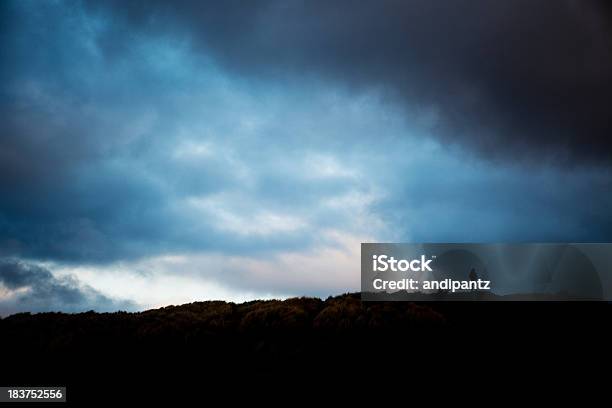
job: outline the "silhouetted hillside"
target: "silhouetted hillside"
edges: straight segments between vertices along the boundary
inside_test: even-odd
[[[435,368],[441,362],[494,360],[496,364],[516,364],[516,357],[552,362],[559,356],[552,346],[576,337],[573,347],[583,347],[587,353],[609,344],[610,338],[607,328],[611,311],[609,303],[581,302],[422,302],[361,302],[359,294],[348,294],[323,300],[312,298],[295,298],[286,300],[256,301],[238,304],[219,301],[199,302],[136,313],[21,313],[0,320],[0,345],[6,353],[3,357],[3,375],[10,374],[10,384],[68,384],[76,398],[91,391],[95,384],[110,382],[129,382],[137,379],[149,382],[206,382],[210,384],[226,383],[226,378],[233,378],[241,384],[284,380],[316,370],[319,378],[333,378],[342,366],[344,375],[355,375],[369,369],[403,365]],[[248,380],[234,376],[250,374]],[[252,377],[253,370],[260,374]],[[283,372],[291,373],[286,379]]]
[[[73,314],[61,313],[19,313],[0,320],[1,342],[3,349],[20,350],[24,352],[74,353],[92,350],[138,350],[174,347],[178,350],[213,354],[218,357],[226,350],[251,356],[260,354],[275,355],[310,353],[320,347],[327,349],[341,336],[358,337],[393,333],[417,336],[425,333],[462,331],[466,329],[492,332],[500,328],[512,329],[523,327],[558,329],[564,325],[589,324],[593,319],[608,318],[610,311],[610,304],[591,302],[421,302],[361,302],[359,294],[347,294],[323,300],[303,297],[284,300],[255,301],[238,304],[221,301],[197,302],[134,313],[123,312],[109,313],[86,312]],[[489,295],[490,300],[508,300],[509,298]]]
[[[178,306],[170,306],[138,313],[117,312],[113,313],[100,313],[90,312],[73,314],[59,313],[21,313],[10,316],[0,321],[3,336],[2,341],[4,348],[73,353],[77,350],[142,348],[163,346],[202,351],[203,346],[213,346],[245,353],[274,353],[280,348],[283,352],[298,353],[307,348],[306,339],[332,334],[413,329],[422,326],[434,327],[445,323],[444,317],[430,307],[398,302],[362,303],[358,294],[353,294],[321,300],[316,298],[295,298],[284,300],[255,301],[237,304],[220,301],[197,302]],[[285,343],[288,338],[299,343]]]

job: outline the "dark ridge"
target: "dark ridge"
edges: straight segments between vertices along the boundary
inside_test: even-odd
[[[470,362],[512,366],[526,360],[540,364],[566,364],[570,356],[559,352],[557,346],[571,340],[571,350],[581,350],[581,359],[590,354],[602,362],[609,354],[596,354],[611,345],[608,327],[612,308],[607,302],[362,302],[359,293],[320,299],[303,297],[284,300],[255,301],[238,304],[221,301],[198,302],[135,313],[19,313],[0,320],[0,345],[4,351],[2,373],[9,373],[12,384],[67,384],[73,399],[85,398],[103,384],[128,384],[135,381],[144,381],[148,384],[190,384],[203,381],[214,389],[227,387],[226,378],[253,386],[263,382],[302,378],[316,369],[318,381],[336,381],[337,370],[344,369],[343,379],[358,377],[372,370],[406,366],[438,371],[440,364],[454,364]],[[133,389],[125,387],[115,392],[132,393]],[[248,381],[239,377],[248,373]]]

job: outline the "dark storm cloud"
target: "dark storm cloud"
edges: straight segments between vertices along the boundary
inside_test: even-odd
[[[78,280],[72,277],[57,278],[48,270],[40,266],[9,259],[0,259],[0,316],[21,311],[81,311],[94,309],[98,311],[131,310],[136,306],[131,302],[114,300],[85,285],[80,284]],[[8,298],[2,295],[4,291],[8,291]]]
[[[215,253],[224,256],[266,256],[318,249],[335,243],[323,234],[419,241],[460,240],[608,240],[612,236],[609,170],[604,168],[611,154],[605,137],[610,83],[609,24],[596,3],[536,2],[322,2],[152,2],[0,1],[0,115],[0,255],[75,264],[101,264],[174,254]],[[545,168],[512,166],[516,152],[547,156]],[[203,264],[193,268],[236,286],[236,281]],[[473,158],[472,151],[507,159],[500,164]],[[429,136],[455,144],[431,144]],[[571,172],[558,163],[577,164]]]
[[[2,54],[0,108],[3,119],[0,123],[0,256],[87,262],[103,262],[166,251],[197,250],[202,248],[247,252],[255,248],[298,247],[309,239],[289,234],[262,239],[257,242],[215,230],[205,215],[189,213],[176,203],[192,195],[214,194],[239,185],[227,157],[208,157],[204,160],[176,160],[170,155],[180,141],[178,134],[197,117],[217,126],[213,129],[224,137],[226,123],[235,124],[221,116],[227,112],[212,112],[218,100],[183,96],[192,88],[202,87],[190,74],[183,74],[181,64],[190,64],[181,56],[169,55],[167,65],[150,63],[172,46],[155,44],[131,36],[115,23],[88,17],[77,2],[3,2],[0,6]],[[92,41],[108,36],[109,32],[116,33],[130,54],[115,63],[99,56],[99,48]],[[205,116],[193,102],[204,104],[208,111]]]
[[[536,160],[542,156],[564,164],[593,161],[609,164],[612,157],[610,107],[612,100],[612,31],[609,5],[602,1],[430,1],[426,0],[357,2],[349,1],[309,1],[207,2],[186,0],[174,2],[157,1],[137,2],[111,1],[86,3],[96,14],[111,11],[112,18],[135,31],[150,34],[171,32],[189,36],[202,53],[212,53],[225,67],[248,77],[291,78],[295,81],[310,77],[322,77],[343,83],[351,90],[382,86],[406,105],[406,117],[416,121],[425,110],[435,118],[431,132],[446,142],[465,145],[486,156],[516,160],[517,155]],[[125,44],[110,32],[98,41],[110,56],[120,53]]]

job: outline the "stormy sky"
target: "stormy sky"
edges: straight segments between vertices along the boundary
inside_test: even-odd
[[[599,242],[612,240],[612,8],[604,1],[447,1],[180,1],[23,1],[0,1],[0,315],[22,310],[100,310],[135,309],[207,299],[239,300],[297,295],[325,296],[359,289],[359,242]]]

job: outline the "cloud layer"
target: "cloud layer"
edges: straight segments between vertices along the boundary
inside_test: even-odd
[[[612,14],[605,1],[515,1],[505,4],[483,0],[430,2],[426,0],[359,2],[342,1],[312,2],[274,0],[255,2],[246,7],[240,2],[205,2],[187,0],[169,4],[163,1],[127,4],[118,1],[90,4],[94,10],[119,21],[128,32],[152,35],[175,33],[186,36],[198,52],[211,54],[227,69],[240,74],[274,80],[280,77],[324,77],[357,91],[380,86],[405,105],[405,115],[418,121],[423,109],[436,119],[433,124],[436,136],[447,142],[467,145],[488,157],[527,156],[532,159],[546,155],[564,162],[611,159],[609,101],[612,90]],[[125,43],[116,39],[114,30],[101,35],[99,42],[106,53],[113,56],[126,52]]]
[[[94,309],[98,311],[132,310],[136,307],[133,302],[115,300],[103,295],[89,286],[81,284],[77,279],[71,276],[60,278],[54,277],[50,271],[42,267],[18,261],[5,259],[0,261],[0,316],[6,315],[22,311],[34,312],[49,311],[63,311],[76,312]]]
[[[0,111],[4,119],[0,124],[0,257],[22,259],[48,269],[47,283],[71,273],[93,288],[149,306],[198,297],[188,288],[202,288],[201,298],[328,294],[357,289],[359,241],[455,242],[604,241],[612,239],[612,189],[609,106],[612,83],[609,8],[598,2],[519,1],[504,5],[490,2],[297,2],[265,1],[239,5],[232,2],[68,2],[1,2],[0,7]],[[49,308],[71,306],[53,296],[45,298]],[[137,280],[142,295],[123,290]],[[82,301],[108,305],[90,293]]]

